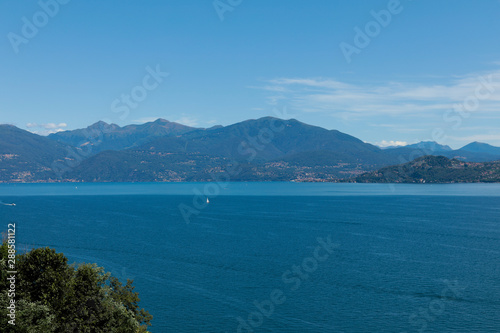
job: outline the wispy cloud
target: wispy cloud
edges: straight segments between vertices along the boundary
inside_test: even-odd
[[[367,116],[392,116],[419,117],[440,114],[452,108],[469,96],[474,96],[482,84],[481,93],[488,89],[494,91],[486,98],[481,100],[477,113],[488,113],[500,119],[500,69],[486,73],[473,73],[468,75],[452,77],[445,83],[436,84],[432,82],[425,83],[405,82],[388,82],[376,84],[362,83],[354,84],[326,78],[281,78],[270,80],[260,88],[270,92],[268,98],[269,104],[273,104],[282,99],[287,99],[296,110],[307,112],[324,112],[343,119],[357,119]],[[276,92],[281,92],[277,96]]]
[[[63,131],[67,127],[67,123],[58,123],[60,124],[52,123],[41,124],[33,123],[27,123],[26,126],[30,132],[41,135],[47,135]]]
[[[184,116],[180,118],[174,121],[174,122],[182,124],[187,126],[194,127],[198,126],[199,123],[197,119],[192,117]]]
[[[380,147],[385,147],[400,146],[404,146],[408,145],[408,143],[403,141],[395,141],[391,140],[387,141],[388,140],[382,140],[381,142],[377,142],[374,144]]]

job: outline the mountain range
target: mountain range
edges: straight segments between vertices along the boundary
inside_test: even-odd
[[[50,134],[47,138],[72,146],[88,150],[93,155],[106,150],[123,150],[139,146],[152,141],[157,138],[179,135],[195,130],[195,128],[189,127],[162,119],[140,125],[130,125],[122,127],[114,124],[110,124],[100,121],[84,129],[79,129],[70,131],[66,131]]]
[[[406,163],[418,157],[429,155],[440,156],[444,156],[451,159],[455,159],[472,162],[486,162],[498,160],[500,155],[500,148],[489,145],[490,144],[475,142],[471,143],[457,150],[454,150],[448,146],[440,145],[435,142],[421,142],[416,144],[400,147],[392,147],[385,150],[386,153],[393,156],[399,155],[400,156],[411,156],[412,158],[405,160],[407,161],[400,160],[401,163]]]
[[[245,121],[224,127],[196,128],[161,119],[140,125],[130,125],[122,127],[100,121],[84,129],[59,132],[45,137],[22,130],[11,125],[0,125],[0,182],[145,182],[168,181],[209,181],[221,178],[236,181],[335,181],[353,177],[388,166],[407,163],[426,155],[440,155],[452,159],[469,162],[487,162],[500,160],[500,148],[481,143],[472,143],[458,150],[432,142],[424,142],[413,145],[383,149],[367,143],[347,134],[306,124],[294,119],[284,120],[270,117]]]

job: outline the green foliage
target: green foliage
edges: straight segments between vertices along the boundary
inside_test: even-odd
[[[127,279],[126,285],[122,285],[118,279],[114,277],[110,277],[109,280],[110,290],[109,294],[112,299],[123,304],[127,310],[131,312],[138,321],[140,323],[149,324],[153,317],[144,309],[140,309],[138,304],[140,300],[138,293],[133,291],[135,287],[132,284],[134,280]]]
[[[147,326],[151,325],[152,316],[145,310],[139,308],[139,298],[138,293],[134,291],[133,281],[128,280],[125,285],[95,264],[68,265],[68,260],[64,255],[49,248],[38,248],[16,257],[17,264],[16,289],[16,326],[8,325],[7,308],[10,299],[6,296],[8,288],[3,277],[0,296],[0,332],[25,332],[29,333],[50,332],[71,332],[106,333],[110,332],[123,333],[147,332]],[[6,242],[0,248],[0,265],[2,276],[6,275]]]
[[[7,285],[7,279],[6,281],[7,275],[7,269],[6,264],[7,266],[8,250],[8,245],[6,241],[6,235],[4,232],[2,235],[2,244],[0,247],[0,290],[5,290]]]
[[[9,299],[6,291],[2,290],[0,294],[0,308],[1,306],[0,330],[4,332],[41,333],[39,332],[47,333],[56,332],[55,319],[55,315],[51,314],[50,308],[37,302],[30,302],[24,299],[22,299],[16,302],[16,324],[15,328],[11,325],[8,324],[9,316],[8,318],[6,309],[9,303]]]
[[[34,302],[40,302],[46,305],[51,304],[53,308],[59,309],[64,306],[63,302],[68,291],[67,285],[70,282],[72,273],[68,266],[67,259],[63,254],[57,254],[54,250],[47,248],[35,249],[24,255],[20,255],[17,260],[18,280],[17,285],[21,298]]]

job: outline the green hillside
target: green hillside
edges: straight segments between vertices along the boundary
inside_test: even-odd
[[[406,164],[387,167],[381,169],[377,171],[366,173],[348,181],[363,183],[479,183],[500,182],[500,162],[486,162],[482,163],[476,162],[465,162],[455,159],[449,159],[443,156],[424,156]]]

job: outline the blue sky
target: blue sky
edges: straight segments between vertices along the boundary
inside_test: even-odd
[[[42,134],[63,129],[82,128],[101,119],[122,125],[147,121],[159,117],[193,126],[206,127],[270,115],[296,118],[301,121],[350,134],[370,143],[401,144],[433,139],[456,148],[473,141],[481,141],[500,146],[500,0],[471,1],[465,0],[364,0],[353,1],[327,0],[219,0],[168,0],[132,1],[62,0],[54,7],[55,0],[29,1],[3,0],[0,5],[0,123],[8,123]],[[161,72],[156,81],[149,72]]]

